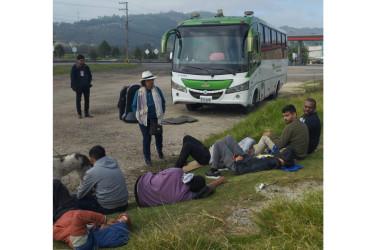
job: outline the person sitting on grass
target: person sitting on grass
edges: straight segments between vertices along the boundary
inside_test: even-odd
[[[227,182],[226,178],[221,178],[212,183],[206,185],[206,182],[203,176],[195,175],[192,173],[185,174],[181,168],[170,168],[155,174],[149,172],[145,173],[138,178],[135,184],[134,189],[135,199],[139,206],[146,207],[150,207],[186,201],[193,199],[197,199],[206,197],[215,192],[217,186]]]
[[[129,234],[128,227],[131,223],[131,217],[127,214],[123,213],[117,219],[113,218],[109,218],[102,214],[97,212],[82,210],[77,210],[74,201],[71,197],[65,185],[62,184],[60,180],[54,179],[53,194],[53,201],[54,205],[53,218],[54,222],[53,227],[53,240],[60,241],[67,243],[72,248],[78,250],[90,250],[95,249],[121,246],[127,243],[129,239]]]
[[[212,168],[205,174],[206,178],[217,179],[222,177],[219,171],[219,164],[222,160],[224,164],[231,172],[238,175],[255,172],[276,169],[283,167],[281,166],[290,167],[295,165],[294,156],[295,150],[289,147],[280,149],[282,150],[275,151],[274,155],[266,154],[250,155],[244,152],[242,149],[231,135],[225,137],[225,142],[218,140],[214,145],[214,149],[212,157]]]
[[[92,168],[87,171],[83,179],[83,181],[76,195],[72,195],[79,209],[89,210],[105,214],[108,214],[125,211],[128,205],[128,192],[125,178],[115,158],[105,155],[105,149],[101,146],[97,145],[90,149],[89,154],[89,158],[93,166]],[[92,193],[94,189],[94,195]]]
[[[200,165],[207,165],[212,163],[211,155],[213,150],[213,145],[209,149],[200,141],[189,135],[185,135],[183,139],[183,145],[178,159],[175,164],[175,168],[181,168],[185,165],[188,158],[190,156],[196,160]],[[256,141],[246,136],[238,145],[246,152],[251,152],[254,142]]]
[[[318,115],[316,111],[316,101],[312,98],[307,98],[304,103],[303,109],[304,113],[301,117],[300,121],[306,124],[308,128],[309,133],[309,137],[308,154],[310,154],[316,151],[318,145],[321,132],[321,123]]]
[[[283,131],[281,137],[274,136],[270,131],[265,132],[261,138],[258,144],[254,145],[255,150],[254,154],[259,154],[263,153],[266,148],[273,150],[289,147],[293,148],[295,151],[295,158],[299,160],[307,158],[308,147],[309,143],[309,134],[307,126],[297,118],[296,108],[292,105],[286,105],[282,110],[283,117],[286,124],[286,126]]]

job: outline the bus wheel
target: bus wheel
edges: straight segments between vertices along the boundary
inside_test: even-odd
[[[244,107],[242,107],[242,113],[244,114],[248,114],[246,113],[252,112],[256,109],[258,104],[257,95],[257,89],[254,95],[252,100],[252,104],[248,106]]]
[[[249,114],[247,113],[251,112],[252,108],[252,106],[248,106],[244,107],[242,105],[241,109],[241,113],[244,114]]]
[[[186,104],[186,107],[188,111],[195,111],[199,108],[203,106],[200,104]]]
[[[272,95],[272,99],[275,99],[273,100],[277,99],[279,90],[280,83],[278,82],[275,93]]]

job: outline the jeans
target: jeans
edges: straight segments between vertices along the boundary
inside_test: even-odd
[[[183,167],[186,162],[186,161],[190,155],[201,165],[205,165],[209,164],[210,157],[210,153],[208,149],[198,140],[192,137],[193,136],[186,135],[183,139],[183,145],[178,159],[175,165],[176,168],[183,168]]]
[[[87,87],[79,88],[76,89],[76,108],[79,115],[83,114],[82,113],[81,108],[81,100],[82,94],[83,94],[85,102],[84,109],[85,114],[88,114],[89,108],[89,101],[90,93],[90,89],[87,85]]]
[[[255,154],[259,154],[263,153],[266,148],[273,149],[274,145],[275,145],[268,136],[263,135],[260,140],[259,143],[254,146],[255,150]]]
[[[127,209],[128,205],[129,204],[127,204],[123,206],[112,209],[108,209],[101,206],[98,202],[96,196],[92,195],[86,195],[84,198],[80,199],[77,198],[76,194],[73,194],[72,197],[74,199],[77,206],[80,209],[92,211],[104,214],[108,214],[125,211]]]
[[[233,158],[234,154],[240,155],[244,155],[244,153],[243,149],[242,149],[231,135],[227,135],[224,142],[220,140],[219,140],[215,142],[214,147],[212,158],[212,168],[217,169],[218,169],[221,159],[224,163],[226,167],[235,172],[236,171],[235,162]]]
[[[152,137],[153,136],[149,134],[150,123],[149,119],[147,122],[147,126],[145,126],[139,123],[139,125],[141,132],[143,136],[143,150],[144,158],[149,160],[151,159],[150,146]],[[163,134],[159,135],[155,135],[156,144],[157,152],[161,153],[162,151]]]

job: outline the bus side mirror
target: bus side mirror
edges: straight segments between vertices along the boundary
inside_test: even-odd
[[[176,29],[171,29],[167,31],[166,31],[162,37],[161,42],[161,53],[166,53],[166,49],[168,40],[170,36],[170,35],[175,34]]]
[[[253,28],[251,27],[248,33],[247,40],[247,52],[251,52],[250,53],[254,51],[254,43]]]

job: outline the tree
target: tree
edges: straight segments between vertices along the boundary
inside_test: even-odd
[[[119,56],[120,52],[118,47],[116,46],[112,48],[112,56]]]
[[[309,51],[307,47],[303,45],[302,44],[301,51],[302,64],[304,64],[308,61],[309,55]],[[288,57],[289,61],[293,63],[294,61],[292,55],[292,53],[298,53],[298,45],[291,47],[288,50]]]
[[[65,51],[64,47],[60,44],[59,44],[55,46],[54,49],[54,53],[53,53],[55,57],[61,56],[65,55]]]
[[[110,55],[111,50],[111,46],[104,40],[99,46],[98,51],[99,52],[99,56],[104,57]]]
[[[91,48],[89,51],[88,55],[91,60],[95,61],[97,59],[98,55],[96,51],[96,49]]]

